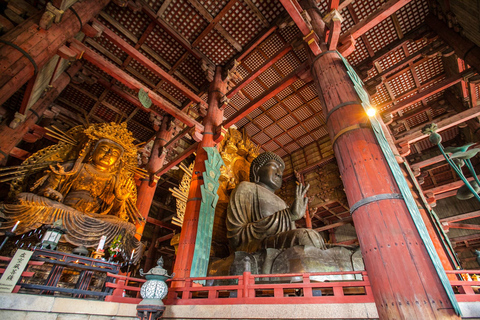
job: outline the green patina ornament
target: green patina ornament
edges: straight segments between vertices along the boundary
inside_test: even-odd
[[[195,247],[190,276],[193,277],[205,277],[207,273],[211,245],[215,212],[215,208],[219,198],[217,191],[220,184],[218,180],[220,173],[220,168],[224,163],[216,147],[204,147],[204,150],[207,152],[208,158],[205,162],[205,166],[206,170],[203,174],[204,183],[201,187],[202,199],[199,216],[197,234],[195,243]],[[204,284],[206,281],[195,281]]]
[[[150,108],[152,104],[152,101],[149,96],[147,92],[142,88],[140,88],[138,95],[138,97],[142,105],[146,108]]]

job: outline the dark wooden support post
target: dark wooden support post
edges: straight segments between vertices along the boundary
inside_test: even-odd
[[[156,254],[157,250],[155,246],[158,238],[157,237],[161,229],[161,226],[156,225],[158,226],[155,226],[153,234],[150,245],[148,249],[146,260],[143,268],[146,272],[155,266],[156,259]]]
[[[53,102],[70,82],[72,77],[81,69],[81,63],[75,63],[55,80],[48,92],[41,98],[27,111],[27,115],[25,121],[19,125],[14,129],[11,128],[5,123],[0,126],[0,163],[5,163],[8,155],[29,131],[38,121],[45,111]]]
[[[403,199],[399,197],[400,191],[380,147],[372,130],[368,125],[369,121],[362,106],[358,103],[359,99],[342,59],[336,51],[328,51],[312,59],[312,71],[327,121],[327,126],[333,145],[354,222],[367,272],[370,276],[371,285],[380,319],[458,319],[419,234]],[[316,19],[312,18],[312,26],[319,23]]]
[[[198,219],[202,197],[200,188],[203,184],[203,174],[205,167],[204,163],[207,159],[207,152],[202,148],[216,146],[215,136],[223,120],[223,109],[220,100],[225,95],[226,89],[226,85],[222,78],[221,68],[217,67],[214,79],[209,87],[207,116],[203,119],[204,130],[203,139],[198,144],[194,169],[193,168],[192,178],[184,219],[179,243],[178,252],[174,268],[175,277],[179,281],[173,281],[172,285],[176,285],[182,281],[182,279],[188,277],[190,273],[194,252],[198,223]]]
[[[157,132],[146,169],[150,175],[148,179],[141,179],[141,182],[137,192],[137,207],[142,216],[147,220],[149,212],[152,203],[156,188],[157,183],[160,176],[154,174],[163,166],[166,154],[164,147],[172,137],[172,127],[170,124],[171,118],[167,115],[162,120],[161,126],[158,132]],[[141,239],[146,222],[137,225],[136,238]]]
[[[1,38],[2,42],[0,45],[0,77],[0,105],[4,103],[7,99],[21,87],[49,61],[56,54],[58,50],[67,40],[72,38],[80,31],[81,27],[79,19],[85,24],[102,10],[110,0],[86,0],[82,2],[78,2],[72,6],[73,10],[66,10],[60,23],[54,24],[47,30],[41,29],[36,22],[39,17],[34,16],[6,34]],[[19,51],[17,47],[22,48]]]

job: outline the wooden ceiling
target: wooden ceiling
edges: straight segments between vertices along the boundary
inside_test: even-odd
[[[307,50],[302,34],[279,0],[137,0],[133,1],[113,1],[98,15],[92,26],[107,29],[99,37],[77,36],[85,46],[192,118],[201,123],[208,82],[207,74],[215,65],[233,71],[234,61],[240,62],[231,78],[224,125],[235,125],[246,132],[264,151],[271,151],[287,158],[314,145],[320,150],[319,141],[329,140],[321,105],[308,67]],[[434,11],[427,0],[346,0],[342,1],[320,0],[317,6],[324,17],[331,6],[336,7],[342,18],[340,40],[352,35],[356,40],[355,50],[347,57],[365,83],[373,103],[385,118],[392,117],[388,125],[402,152],[406,143],[411,141],[409,160],[413,163],[425,160],[424,154],[437,155],[429,152],[433,146],[425,138],[413,139],[426,123],[443,121],[469,107],[476,107],[479,96],[478,83],[465,79],[467,67],[426,24],[425,18]],[[154,133],[154,120],[149,112],[139,108],[136,92],[92,62],[84,60],[84,75],[95,80],[70,84],[55,102],[66,116],[78,114],[92,122],[127,119],[129,128],[139,141],[149,141]],[[429,167],[428,174],[423,176],[425,189],[435,188],[458,180],[444,164],[439,167]],[[456,125],[441,133],[445,144],[457,144],[465,141],[465,134]],[[174,162],[194,141],[186,134],[177,146],[169,151],[168,160]],[[25,91],[20,90],[3,105],[14,110]],[[346,211],[339,204],[337,209],[323,208],[324,217]],[[30,0],[30,4],[37,9],[42,9],[46,2]],[[156,114],[164,114],[160,108],[151,106]],[[377,18],[381,12],[390,12],[384,19]],[[177,122],[179,131],[186,127],[181,120]],[[305,168],[316,164],[305,161]],[[302,165],[293,169],[303,170]],[[391,8],[399,8],[391,14]],[[319,165],[326,160],[321,157]],[[72,117],[71,122],[79,121]]]

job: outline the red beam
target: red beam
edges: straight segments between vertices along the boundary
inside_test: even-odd
[[[197,59],[203,59],[207,61],[213,65],[210,59],[208,58],[202,53],[198,50],[192,47],[192,45],[181,35],[173,28],[162,19],[158,17],[156,12],[155,12],[147,5],[143,3],[142,8],[143,12],[159,25],[159,26],[173,38],[185,49],[190,53]]]
[[[279,28],[275,25],[271,27],[265,32],[265,33],[253,41],[236,59],[236,60],[240,62],[242,60],[261,43],[269,36],[275,31]]]
[[[404,100],[395,105],[391,108],[384,112],[388,113],[395,113],[404,109],[437,93],[458,83],[464,79],[464,77],[472,72],[471,70],[467,70],[461,73],[451,76],[440,82],[416,94],[411,97]]]
[[[293,49],[291,45],[289,44],[284,47],[284,49],[277,53],[277,55],[273,57],[269,60],[264,63],[258,70],[253,73],[247,78],[243,79],[236,87],[229,92],[227,94],[227,98],[229,98],[233,97],[236,93],[242,89],[255,79],[266,70],[284,56]]]
[[[160,176],[161,176],[167,172],[172,168],[177,165],[182,161],[195,152],[197,148],[198,143],[194,143],[175,159],[171,161],[166,165],[156,172],[155,175]]]
[[[307,63],[304,63],[287,76],[273,87],[266,91],[261,95],[238,111],[228,119],[224,122],[223,127],[228,128],[250,113],[264,103],[292,84],[299,79],[300,79],[299,74],[307,67]]]
[[[448,228],[464,229],[471,230],[480,230],[480,225],[470,224],[451,223],[449,223],[447,224]]]
[[[340,0],[330,0],[329,3],[328,10],[329,12],[335,9],[338,9],[339,3],[340,5]]]
[[[177,108],[172,105],[166,100],[145,86],[127,73],[111,63],[101,56],[77,40],[73,40],[71,47],[84,53],[82,57],[105,72],[131,89],[138,91],[141,87],[147,92],[153,103],[169,114],[177,118],[188,126],[192,127],[195,126],[202,131],[204,126]],[[153,112],[152,110],[141,107],[148,112]]]
[[[215,26],[228,12],[231,8],[237,1],[238,0],[230,0],[225,6],[215,17],[209,24],[202,32],[192,44],[192,47],[196,47],[208,34]]]
[[[379,8],[369,16],[356,25],[346,32],[340,37],[341,44],[351,36],[356,39],[368,31],[387,18],[392,14],[411,1],[412,0],[390,0]]]
[[[303,35],[305,40],[311,49],[315,56],[321,53],[321,50],[318,41],[318,37],[313,30],[310,30],[310,28],[306,22],[301,14],[303,10],[296,0],[280,0],[280,1]]]
[[[474,211],[472,212],[466,213],[446,218],[440,219],[440,221],[441,223],[446,222],[451,223],[475,218],[480,217],[480,211]]]
[[[180,82],[157,65],[124,40],[119,36],[96,20],[93,20],[103,28],[103,35],[112,42],[125,52],[165,81],[176,88],[187,97],[191,100],[206,105],[206,102]]]
[[[466,122],[466,121],[480,116],[480,105],[479,107],[471,108],[463,112],[456,114],[449,118],[442,120],[437,123],[438,128],[437,133],[460,124]],[[411,144],[419,141],[428,137],[428,135],[422,133],[421,129],[395,141],[396,144],[402,145]]]
[[[180,228],[170,223],[169,223],[155,219],[151,217],[147,217],[147,222],[164,228],[172,230],[179,230]]]

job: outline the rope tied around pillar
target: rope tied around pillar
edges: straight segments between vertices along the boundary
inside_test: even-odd
[[[34,60],[27,52],[17,45],[9,41],[4,40],[0,39],[0,43],[10,46],[22,53],[32,64],[34,68],[34,75],[37,75],[38,71],[38,67],[35,61]]]

